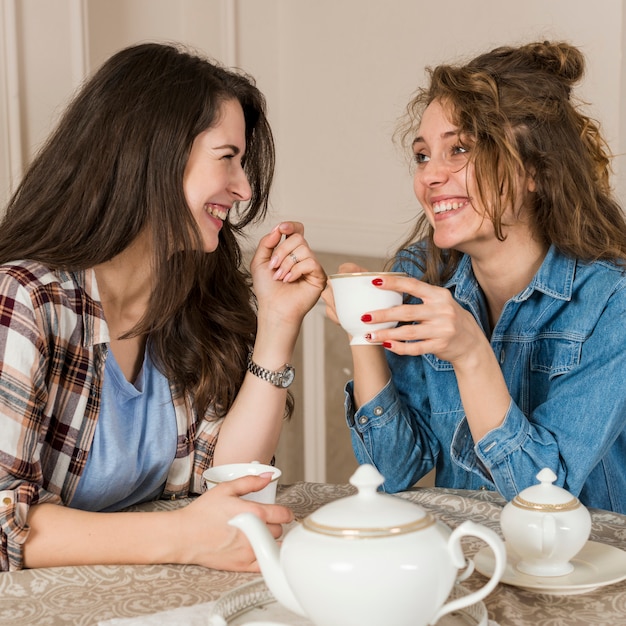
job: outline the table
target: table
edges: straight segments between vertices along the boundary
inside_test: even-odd
[[[0,573],[0,624],[15,626],[29,625],[46,626],[68,625],[89,626],[114,617],[133,617],[216,600],[224,593],[244,583],[259,579],[261,575],[218,571],[191,565],[153,565],[149,566],[89,566],[49,568]],[[613,626],[626,623],[626,580],[585,594],[564,596],[543,595],[502,584],[485,600],[490,618],[503,626],[552,626],[559,624],[578,626]],[[486,491],[470,491],[435,488],[418,488],[398,495],[418,504],[453,529],[468,518],[489,527],[499,533],[499,516],[505,502],[498,494]],[[353,486],[315,483],[296,483],[278,488],[278,502],[290,506],[298,517],[305,517],[324,503],[355,493]],[[626,548],[626,516],[593,509],[591,540]],[[182,501],[160,501],[132,508],[136,510],[167,509],[189,503]],[[473,590],[484,583],[484,577],[476,573],[462,585]],[[479,540],[467,539],[466,554],[473,555],[483,544]]]

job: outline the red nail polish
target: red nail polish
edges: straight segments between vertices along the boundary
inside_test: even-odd
[[[383,282],[384,281],[380,278],[376,278],[372,280],[372,284],[375,286],[382,286]]]
[[[391,348],[392,346],[391,342],[386,341],[382,344],[384,348]]]
[[[365,314],[361,316],[361,321],[364,322],[368,322],[372,321],[372,316],[369,314]]]
[[[372,338],[370,333],[366,333],[364,336],[367,341],[371,340],[371,338]]]

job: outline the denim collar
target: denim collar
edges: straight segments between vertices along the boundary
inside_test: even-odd
[[[560,253],[555,247],[551,245],[541,266],[527,287],[512,298],[513,301],[520,302],[528,299],[535,290],[542,292],[547,295],[560,300],[569,301],[572,295],[576,264],[576,260],[567,257]],[[471,264],[471,259],[470,255],[464,255],[461,259],[454,274],[444,287],[449,288],[455,286],[455,297],[461,301],[470,301],[474,292],[480,288],[475,278]]]

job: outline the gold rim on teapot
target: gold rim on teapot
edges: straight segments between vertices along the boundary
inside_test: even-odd
[[[422,530],[431,526],[435,523],[435,519],[428,513],[424,517],[408,523],[387,527],[353,528],[343,528],[317,523],[309,517],[305,518],[302,522],[303,527],[310,531],[325,535],[347,538],[361,539],[362,538],[374,538],[396,536],[418,531]]]

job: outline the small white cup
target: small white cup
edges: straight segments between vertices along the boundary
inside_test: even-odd
[[[373,331],[395,327],[398,322],[376,323],[366,323],[361,321],[361,317],[365,312],[389,308],[402,304],[403,294],[398,292],[378,288],[372,284],[372,280],[377,277],[394,276],[407,276],[401,272],[364,272],[362,273],[350,273],[329,275],[329,280],[332,287],[337,316],[343,329],[351,335],[350,345],[376,345],[376,342],[372,342],[365,339],[365,335]]]
[[[203,474],[207,490],[212,488],[221,483],[233,480],[244,476],[253,475],[258,475],[270,472],[273,474],[271,481],[262,490],[246,494],[240,497],[244,499],[256,502],[270,504],[275,503],[278,480],[282,474],[281,470],[276,467],[259,463],[257,460],[249,463],[238,463],[215,466],[206,470]]]

